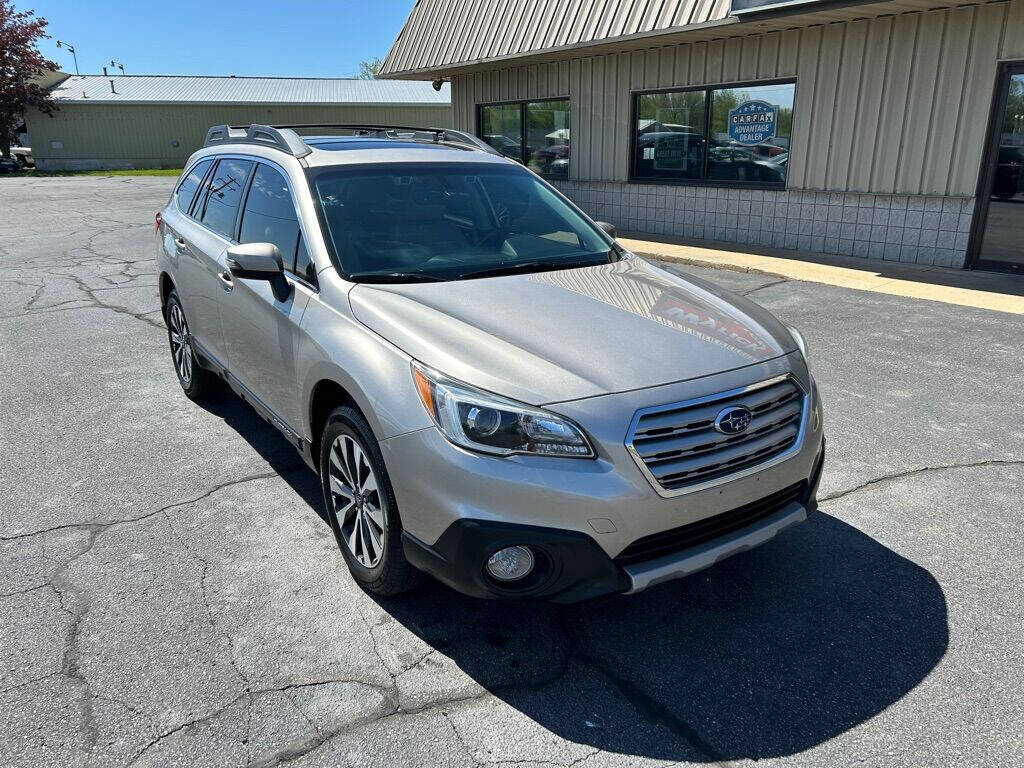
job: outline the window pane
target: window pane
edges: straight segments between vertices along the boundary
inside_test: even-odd
[[[762,85],[712,91],[712,114],[708,169],[708,178],[742,182],[783,184],[786,178],[795,84]]]
[[[191,204],[196,192],[213,160],[205,160],[196,164],[186,177],[181,183],[176,193],[176,200],[178,208],[184,213],[188,214]]]
[[[205,209],[202,219],[203,223],[229,239],[234,238],[234,228],[242,191],[252,163],[251,161],[230,158],[220,160],[210,181]]]
[[[570,154],[570,132],[569,128],[570,106],[568,99],[556,101],[532,102],[526,104],[526,155],[529,167],[535,171],[547,176],[568,178]]]
[[[521,162],[522,155],[521,146],[522,127],[521,122],[521,112],[519,103],[503,105],[485,106],[481,108],[481,137],[494,148],[506,156]]]
[[[312,185],[323,214],[326,236],[345,273],[412,273],[452,280],[477,270],[537,262],[550,263],[553,268],[609,261],[609,244],[602,234],[547,185],[519,166],[450,163],[427,163],[393,164],[384,169],[334,167],[311,170]]]
[[[312,262],[305,244],[304,239],[300,234],[298,240],[298,247],[294,274],[302,278],[311,284],[316,285],[316,271],[315,266]]]
[[[263,242],[273,243],[280,250],[285,268],[294,272],[296,251],[299,228],[297,217],[287,182],[282,174],[270,166],[259,164],[255,171],[243,214],[240,235],[240,243]]]
[[[679,179],[700,179],[704,160],[705,91],[689,91],[639,95],[637,99],[635,138],[634,176],[638,178]]]

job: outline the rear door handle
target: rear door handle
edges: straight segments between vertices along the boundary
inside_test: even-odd
[[[183,238],[179,237],[175,237],[174,242],[176,249],[179,254],[183,254],[188,253],[188,247],[187,243]]]
[[[226,271],[218,272],[218,277],[222,284],[222,288],[226,291],[231,291],[233,288],[233,280],[230,272]]]

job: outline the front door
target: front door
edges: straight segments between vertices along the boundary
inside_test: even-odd
[[[982,176],[973,239],[973,267],[1024,274],[1024,61],[1003,65],[998,82],[990,143]]]
[[[241,215],[238,238],[241,243],[268,242],[278,246],[292,291],[283,302],[274,297],[269,282],[233,277],[230,289],[222,293],[220,303],[230,371],[240,383],[295,434],[302,422],[301,401],[296,371],[296,355],[303,332],[301,328],[302,315],[314,289],[296,276],[296,260],[301,238],[301,231],[288,180],[283,172],[265,162],[259,162],[254,170]]]

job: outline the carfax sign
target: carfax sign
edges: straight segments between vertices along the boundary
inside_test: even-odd
[[[754,145],[762,143],[774,137],[777,129],[778,107],[762,100],[753,100],[742,103],[728,112],[728,133],[731,139],[745,145]]]

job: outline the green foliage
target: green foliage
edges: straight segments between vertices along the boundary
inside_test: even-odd
[[[360,70],[358,78],[368,80],[377,78],[383,63],[382,59],[377,58],[372,59],[360,62],[359,66]]]
[[[43,57],[37,47],[39,41],[49,37],[46,33],[47,20],[38,17],[31,11],[15,11],[12,0],[0,0],[0,151],[5,157],[10,155],[10,143],[16,140],[15,131],[26,108],[35,107],[47,114],[51,114],[55,106],[47,91],[31,81],[49,70],[57,70],[57,65]]]

